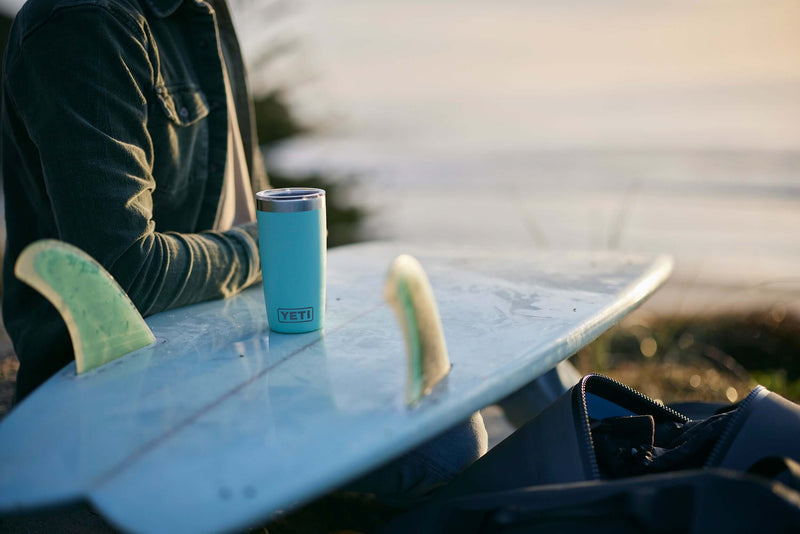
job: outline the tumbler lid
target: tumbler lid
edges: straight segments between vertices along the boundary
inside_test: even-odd
[[[267,212],[297,212],[317,210],[325,207],[325,192],[323,189],[311,188],[279,188],[261,191],[256,193],[256,204],[257,210]]]

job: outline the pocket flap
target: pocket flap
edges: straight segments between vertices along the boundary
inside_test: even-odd
[[[188,126],[200,120],[208,115],[209,111],[205,96],[202,92],[193,87],[171,87],[161,86],[156,88],[156,92],[160,103],[163,110],[169,119],[181,126]]]

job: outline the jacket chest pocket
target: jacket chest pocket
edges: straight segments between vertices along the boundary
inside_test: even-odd
[[[152,103],[149,112],[148,127],[153,143],[153,175],[156,185],[154,193],[155,199],[162,198],[171,202],[179,203],[188,195],[190,186],[203,182],[208,178],[208,121],[204,119],[209,115],[209,108],[205,95],[194,86],[166,86],[162,85],[155,88],[156,97]]]

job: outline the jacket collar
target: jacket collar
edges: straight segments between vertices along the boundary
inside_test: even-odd
[[[180,6],[184,0],[145,0],[145,1],[155,15],[161,18],[167,17],[173,14]]]

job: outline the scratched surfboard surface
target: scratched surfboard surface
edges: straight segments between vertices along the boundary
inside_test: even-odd
[[[419,444],[520,387],[585,345],[638,305],[668,277],[672,262],[665,257],[468,250],[378,243],[329,250],[326,326],[323,331],[301,334],[277,334],[268,330],[261,287],[252,288],[233,298],[190,306],[147,318],[157,343],[78,376],[71,363],[11,412],[0,424],[0,514],[87,499],[114,525],[131,532],[216,532],[240,529],[323,494]],[[393,313],[382,297],[387,266],[401,252],[415,255],[428,273],[440,311],[452,367],[450,374],[413,408],[406,407],[405,345]]]

